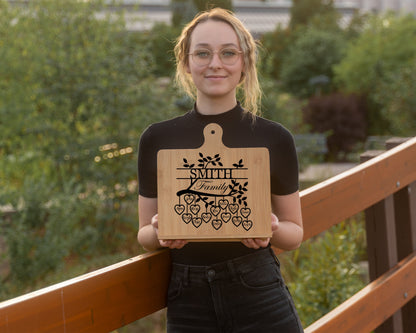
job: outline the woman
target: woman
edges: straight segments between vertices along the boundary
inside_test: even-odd
[[[284,250],[293,250],[300,246],[303,236],[303,230],[298,185],[298,164],[292,136],[284,127],[256,115],[260,92],[255,65],[256,45],[251,35],[239,20],[231,12],[217,8],[200,14],[184,28],[175,48],[177,64],[176,82],[195,100],[194,109],[182,116],[149,126],[140,138],[138,167],[139,181],[139,224],[138,240],[145,249],[150,250],[166,247],[171,249],[172,272],[168,295],[167,332],[302,332],[302,328],[291,297],[281,276],[279,261],[271,249],[271,245]],[[223,143],[230,148],[247,147],[267,147],[270,155],[272,217],[271,221],[272,237],[267,239],[245,239],[240,242],[188,242],[180,239],[158,240],[157,189],[157,175],[156,154],[161,149],[195,149],[203,144],[203,128],[212,121],[223,127]],[[237,89],[242,89],[243,100],[241,105],[236,99]]]

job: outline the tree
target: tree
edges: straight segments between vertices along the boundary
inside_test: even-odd
[[[208,0],[210,1],[202,0],[171,0],[172,14],[172,25],[176,27],[186,24],[193,19],[198,12],[208,10],[212,8],[217,7],[223,8],[229,10],[233,10],[232,0]]]
[[[388,82],[395,77],[399,77],[404,68],[412,67],[416,53],[415,33],[416,29],[416,19],[411,16],[396,16],[392,14],[388,14],[378,17],[374,16],[369,20],[365,30],[348,44],[345,56],[340,63],[334,66],[335,79],[340,86],[347,91],[367,95],[370,106],[369,116],[370,134],[388,134],[393,130],[389,127],[392,122],[388,114],[379,112],[384,106],[385,98],[376,98],[376,94],[380,96],[389,96],[391,92]]]
[[[376,91],[375,90],[374,98],[377,103],[382,106],[381,113],[384,118],[389,120],[391,133],[397,136],[414,136],[416,132],[416,96],[415,92],[416,82],[416,56],[412,65],[404,68],[394,73],[384,81],[379,84]],[[388,94],[384,93],[389,90]]]
[[[314,22],[316,24],[321,24],[318,22],[326,21],[326,24],[330,26],[337,26],[337,21],[339,16],[335,8],[332,0],[293,0],[291,9],[290,14],[291,16],[289,26],[293,31],[300,26],[305,26],[309,25]]]
[[[175,59],[173,50],[175,41],[180,33],[180,28],[163,23],[159,23],[154,25],[150,31],[140,33],[143,37],[140,42],[143,47],[147,47],[152,56],[153,63],[152,70],[152,74],[159,77],[164,77],[173,76],[175,71]]]
[[[333,72],[332,67],[336,64],[340,62],[343,56],[345,40],[343,35],[340,33],[329,32],[315,29],[307,29],[301,36],[297,38],[289,48],[288,52],[283,61],[281,74],[280,78],[287,91],[299,97],[303,98],[311,96],[318,92],[329,91],[333,89],[332,81],[333,77]]]
[[[176,111],[172,98],[158,87],[151,75],[153,64],[152,53],[138,41],[137,35],[126,32],[123,15],[112,15],[100,19],[96,18],[96,11],[105,9],[102,1],[81,2],[74,0],[55,2],[38,0],[28,3],[28,7],[14,12],[8,8],[10,19],[3,21],[0,34],[7,48],[0,48],[4,55],[0,60],[0,86],[5,87],[0,93],[0,110],[2,143],[0,153],[5,164],[13,157],[15,162],[13,168],[6,166],[10,173],[1,177],[1,187],[7,188],[25,176],[16,166],[18,161],[28,166],[28,174],[42,174],[63,182],[68,177],[75,177],[86,187],[93,183],[104,184],[107,191],[113,192],[116,184],[124,186],[136,177],[134,149],[141,131],[150,122],[164,117],[167,113]]]
[[[263,74],[274,79],[279,79],[282,68],[282,64],[287,54],[290,43],[294,40],[292,30],[278,26],[274,31],[263,34],[261,38],[261,42],[262,48],[260,49],[261,55],[260,68]]]
[[[366,101],[362,96],[354,95],[344,95],[340,93],[336,93],[328,95],[312,97],[303,109],[305,122],[310,125],[312,132],[327,133],[328,158],[334,160],[345,159],[346,154],[352,152],[358,143],[364,141],[367,135],[366,111]]]

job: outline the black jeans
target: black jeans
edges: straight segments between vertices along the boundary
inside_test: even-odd
[[[167,332],[172,333],[201,332],[266,333],[271,332],[293,333],[304,332],[291,297],[281,275],[279,261],[270,248],[265,248],[254,253],[221,263],[210,266],[192,266],[177,264],[172,264],[172,272],[168,295],[167,324]]]

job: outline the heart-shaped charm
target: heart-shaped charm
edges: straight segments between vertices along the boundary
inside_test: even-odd
[[[220,207],[216,206],[212,206],[210,209],[211,213],[215,216],[217,216],[220,212]]]
[[[190,207],[191,212],[195,215],[197,215],[200,209],[200,206],[196,204],[192,205]]]
[[[242,217],[240,216],[234,216],[232,219],[233,224],[238,227],[241,223],[242,221]]]
[[[246,218],[251,214],[251,209],[249,208],[241,208],[240,211],[241,215]]]
[[[195,197],[195,196],[191,194],[188,194],[184,196],[184,199],[186,203],[190,204],[194,201]]]
[[[227,207],[229,203],[228,200],[224,199],[220,199],[218,203],[221,208],[221,209],[225,210]]]
[[[181,204],[176,204],[174,207],[175,212],[179,215],[180,215],[184,212],[185,208],[185,206]]]
[[[192,223],[197,229],[202,223],[202,219],[198,217],[192,219]]]
[[[242,224],[244,229],[248,231],[248,230],[252,228],[253,224],[254,223],[250,220],[244,220]]]
[[[235,214],[238,210],[239,207],[238,204],[230,204],[228,207],[231,213]]]
[[[190,213],[186,213],[182,215],[182,219],[187,225],[192,219],[192,215]]]
[[[214,229],[219,230],[217,229],[221,228],[222,224],[223,224],[221,220],[217,219],[214,219],[212,222],[212,227],[213,225]]]
[[[202,213],[201,216],[202,216],[202,220],[206,223],[208,223],[211,219],[212,215],[209,213]]]
[[[226,224],[231,218],[231,214],[227,212],[225,212],[221,214],[222,221],[223,220]]]

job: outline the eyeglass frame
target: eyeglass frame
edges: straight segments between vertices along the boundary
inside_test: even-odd
[[[187,55],[190,55],[197,66],[201,67],[206,66],[213,60],[214,54],[218,54],[219,56],[219,58],[222,64],[230,66],[235,65],[233,64],[237,63],[238,58],[236,56],[236,60],[234,63],[230,64],[226,64],[222,59],[220,55],[219,55],[221,51],[227,50],[234,51],[239,55],[244,54],[244,52],[235,48],[233,48],[225,47],[221,49],[216,51],[213,51],[207,48],[202,48],[194,50],[192,53],[188,53]],[[195,52],[200,51],[202,51],[201,50],[210,52],[210,56],[206,59],[210,59],[209,60],[206,64],[202,65],[200,65],[194,60]]]

